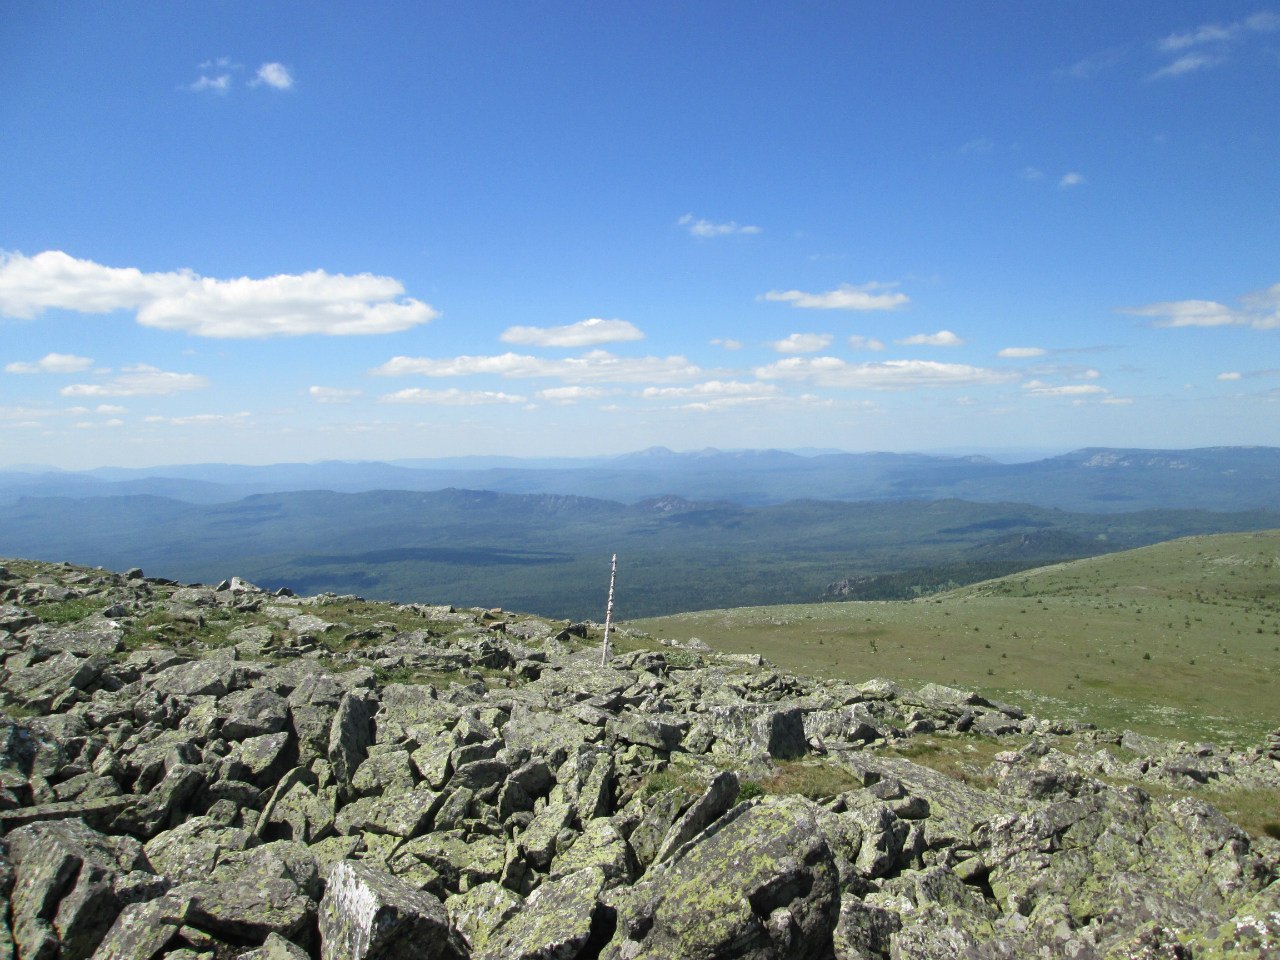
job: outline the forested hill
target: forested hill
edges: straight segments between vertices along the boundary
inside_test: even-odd
[[[1051,561],[1127,548],[1190,534],[1280,528],[1280,512],[1259,510],[1230,513],[1178,510],[1099,514],[1069,512],[1020,504],[973,503],[959,500],[851,503],[802,500],[760,507],[662,497],[633,504],[585,497],[450,489],[433,492],[381,491],[351,494],[318,491],[254,495],[231,503],[195,504],[158,496],[20,499],[0,512],[0,553],[110,567],[143,566],[157,575],[184,581],[216,582],[235,570],[261,584],[311,593],[329,591],[410,602],[485,603],[570,618],[601,617],[610,553],[620,554],[620,616],[635,617],[714,607],[820,600],[840,581],[912,572],[892,589],[955,585]]]

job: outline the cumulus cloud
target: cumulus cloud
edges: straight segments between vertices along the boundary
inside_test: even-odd
[[[794,333],[785,338],[772,342],[771,346],[774,351],[781,353],[792,354],[813,353],[825,349],[831,342],[833,338],[830,334],[808,333]]]
[[[896,360],[852,364],[835,357],[802,358],[793,356],[756,369],[754,374],[762,380],[808,381],[820,386],[885,390],[1004,383],[1017,378],[1017,374],[967,365],[915,360]]]
[[[18,361],[7,364],[4,369],[7,373],[26,374],[38,374],[42,373],[63,374],[81,372],[91,367],[93,363],[92,359],[69,354],[50,352],[36,362],[26,362]]]
[[[709,342],[713,345],[719,346],[724,349],[730,351],[736,351],[742,349],[744,345],[740,340],[729,338],[714,338]]]
[[[948,330],[943,330],[930,334],[917,334],[895,341],[898,345],[917,346],[921,345],[928,346],[953,347],[963,345],[964,341],[952,332]]]
[[[685,227],[692,236],[706,238],[736,234],[751,235],[762,233],[761,227],[751,225],[741,225],[734,221],[719,223],[712,222],[705,219],[696,219],[691,213],[684,215],[677,220],[678,225]]]
[[[1051,385],[1039,380],[1031,380],[1022,385],[1029,395],[1040,396],[1083,397],[1109,393],[1106,389],[1096,384],[1083,384]]]
[[[1233,371],[1231,372],[1224,372],[1217,375],[1216,379],[1219,381],[1237,381],[1242,379],[1242,373]]]
[[[294,84],[294,79],[289,69],[279,62],[268,62],[261,65],[257,71],[254,80],[250,82],[252,86],[265,85],[277,90],[290,90]]]
[[[208,387],[208,379],[200,375],[164,371],[147,364],[137,364],[123,369],[121,373],[105,383],[89,384],[73,384],[61,389],[60,394],[67,397],[111,397],[168,395]]]
[[[231,75],[225,73],[213,75],[203,74],[186,88],[193,92],[211,92],[217,94],[225,94],[230,90],[231,82]]]
[[[504,331],[499,338],[504,342],[524,345],[577,348],[613,342],[634,341],[644,339],[644,334],[630,322],[618,319],[589,318],[572,324],[545,328],[526,326],[513,326]]]
[[[1059,181],[1059,187],[1062,189],[1067,189],[1082,185],[1086,179],[1078,172],[1072,171],[1063,175]]]
[[[397,332],[428,322],[440,315],[428,304],[404,296],[401,282],[384,276],[330,274],[321,270],[256,279],[246,277],[224,280],[202,277],[189,270],[149,274],[135,268],[108,267],[58,251],[46,251],[29,258],[19,253],[0,253],[0,315],[30,319],[51,308],[96,314],[132,309],[140,325],[162,329],[181,330],[201,337],[258,339],[277,336],[320,335],[365,335]]]
[[[322,403],[343,403],[348,402],[361,395],[362,391],[358,389],[347,389],[312,385],[308,389],[308,394],[314,401]]]
[[[764,403],[791,402],[793,398],[784,397],[776,385],[769,383],[713,380],[685,387],[651,387],[644,390],[641,395],[644,400],[674,402],[674,409],[705,412]],[[794,399],[800,402],[812,402],[818,398],[805,396]]]
[[[445,406],[467,406],[522,403],[527,402],[527,398],[502,392],[486,391],[465,391],[454,388],[442,390],[434,390],[422,388],[410,388],[381,396],[378,401],[385,403],[397,403]]]
[[[1045,349],[1037,347],[1006,347],[997,352],[997,356],[1006,359],[1026,359],[1035,358],[1043,356],[1048,352]]]
[[[238,426],[246,422],[251,415],[249,412],[240,412],[232,414],[198,414],[183,416],[169,417],[158,415],[151,415],[144,418],[145,422],[149,423],[176,426]]]
[[[1188,300],[1160,302],[1119,311],[1126,314],[1153,318],[1152,326],[1162,328],[1242,326],[1263,330],[1280,328],[1280,283],[1268,288],[1239,298],[1243,308],[1235,309],[1213,300]]]
[[[885,344],[880,340],[859,335],[853,335],[848,338],[848,343],[851,348],[855,350],[859,350],[880,351],[885,349]]]
[[[834,290],[822,293],[812,293],[795,290],[766,292],[758,298],[766,301],[791,303],[794,307],[810,309],[838,309],[862,311],[891,310],[910,302],[908,296],[899,292],[889,292],[896,284],[871,282],[858,286],[844,284]]]
[[[631,382],[664,381],[696,379],[703,371],[682,356],[625,358],[597,349],[578,357],[552,360],[508,352],[494,356],[465,356],[443,359],[397,356],[371,371],[373,375],[384,376],[416,375],[430,377],[447,377],[477,375],[495,375],[507,378],[558,378],[573,382]]]
[[[542,389],[534,395],[538,399],[547,402],[564,405],[582,401],[599,399],[609,394],[609,391],[596,387],[570,386]]]
[[[649,387],[644,389],[640,395],[645,399],[683,399],[693,397],[775,395],[779,392],[775,384],[712,380],[688,386],[672,387]]]

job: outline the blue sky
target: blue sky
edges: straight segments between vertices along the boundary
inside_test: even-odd
[[[133,465],[508,454],[608,455],[656,445],[877,450],[1280,444],[1280,6],[1263,3],[799,3],[65,3],[10,0],[0,41],[0,464]]]

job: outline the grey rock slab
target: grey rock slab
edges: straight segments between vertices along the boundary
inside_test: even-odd
[[[713,827],[667,868],[649,872],[650,880],[632,888],[619,904],[616,937],[601,956],[610,960],[655,960],[668,957],[711,958],[728,956],[793,960],[822,960],[830,956],[842,896],[835,861],[817,824],[817,805],[796,796],[744,805]]]
[[[247,883],[240,880],[229,882],[190,882],[173,888],[169,895],[189,900],[188,924],[233,942],[263,942],[272,931],[291,940],[301,935],[315,916],[317,905],[290,880],[281,878],[266,878]]]
[[[360,765],[352,779],[351,785],[359,795],[367,796],[387,792],[398,793],[413,789],[415,782],[415,772],[408,752],[401,750],[389,750],[368,756]]]
[[[550,877],[556,879],[589,868],[600,868],[605,878],[606,887],[632,883],[637,872],[636,861],[626,840],[610,818],[602,817],[589,821],[582,833],[564,853],[556,856],[551,866]]]
[[[274,784],[283,771],[282,766],[287,760],[287,756],[292,737],[290,731],[282,730],[280,732],[248,737],[242,740],[233,752],[234,759],[244,766],[247,780],[262,789]]]
[[[220,720],[219,733],[222,738],[231,741],[241,741],[249,738],[279,733],[285,729],[289,721],[287,701],[277,693],[265,687],[253,687],[231,693],[219,700],[217,706],[217,714]]]
[[[599,899],[605,883],[604,873],[597,868],[589,868],[557,880],[545,882],[530,895],[521,908],[496,930],[478,951],[472,954],[473,960],[574,960],[601,923],[603,911]]]
[[[113,619],[102,617],[91,617],[79,622],[38,634],[30,639],[44,647],[86,657],[94,654],[107,655],[118,653],[123,647],[124,627]]]
[[[352,777],[367,755],[368,747],[374,743],[374,726],[373,719],[376,708],[376,701],[362,693],[349,692],[344,695],[333,718],[329,734],[327,757],[339,784],[343,786],[349,785]]]
[[[733,807],[739,790],[739,780],[733,771],[722,771],[716,775],[703,793],[672,826],[654,856],[654,863],[660,863],[674,856],[681,846],[690,841]]]
[[[113,923],[122,905],[114,890],[115,878],[146,866],[141,845],[131,838],[108,837],[93,830],[80,821],[69,820],[34,824],[14,831],[8,838],[9,853],[14,869],[14,885],[11,897],[11,921],[14,941],[20,957],[89,957]]]
[[[274,933],[270,933],[262,946],[239,955],[238,960],[309,960],[309,956],[303,948]],[[171,954],[167,960],[173,960]]]
[[[445,904],[452,926],[463,939],[468,949],[474,953],[485,945],[494,931],[519,910],[523,902],[523,898],[497,882],[486,882],[448,899]]]
[[[155,960],[187,921],[188,899],[165,894],[149,901],[130,904],[124,907],[92,955],[93,960]]]
[[[567,803],[549,803],[537,814],[529,826],[518,838],[519,847],[525,859],[536,868],[542,870],[548,869],[556,852],[557,840],[561,833],[573,823],[575,815],[573,807]]]
[[[176,883],[207,879],[224,852],[242,850],[251,842],[251,836],[246,830],[228,828],[205,816],[198,816],[189,819],[170,830],[160,833],[145,844],[146,857],[154,869]]]
[[[437,898],[361,861],[340,861],[330,870],[319,912],[321,960],[453,960],[465,956],[459,937],[452,932],[444,906]]]
[[[189,696],[206,694],[216,697],[225,696],[229,691],[226,665],[214,661],[198,660],[172,666],[148,678],[149,687],[164,696]]]

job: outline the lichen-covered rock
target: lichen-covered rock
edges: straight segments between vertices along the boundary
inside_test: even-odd
[[[319,913],[321,960],[452,960],[466,956],[461,941],[451,929],[445,908],[438,899],[384,872],[358,861],[341,861],[330,870]]]
[[[147,865],[140,843],[130,838],[104,836],[78,819],[37,823],[17,829],[8,837],[9,853],[14,869],[14,882],[11,897],[11,918],[14,941],[21,957],[53,956],[75,958],[90,956],[114,921],[122,905],[113,885],[118,878]]]
[[[484,947],[496,929],[520,909],[523,899],[502,884],[487,881],[448,899],[445,905],[452,925],[464,941],[468,949],[474,953]]]
[[[698,798],[672,826],[654,856],[654,862],[660,863],[673,857],[682,845],[692,840],[732,807],[738,795],[739,780],[733,771],[722,771],[714,777],[702,796]]]
[[[707,960],[728,956],[786,960],[820,960],[829,956],[840,909],[839,877],[834,858],[818,825],[816,804],[794,797],[743,805],[719,821],[666,868],[650,874],[619,903],[617,934],[604,956],[608,960],[653,960],[670,957]]]
[[[592,938],[606,935],[606,910],[599,899],[605,883],[604,873],[597,868],[588,868],[554,881],[546,882],[533,892],[520,909],[502,924],[472,956],[473,960],[570,960],[579,956]]]
[[[325,871],[344,871],[365,906],[368,956],[465,956],[629,960],[684,957],[839,960],[1056,957],[1220,960],[1276,953],[1280,936],[1280,843],[1243,833],[1202,800],[1202,788],[1280,790],[1279,737],[1252,751],[1101,731],[1037,718],[960,689],[807,680],[779,672],[757,655],[628,651],[605,664],[553,637],[561,626],[486,612],[356,605],[348,598],[273,598],[233,578],[213,589],[40,564],[31,575],[0,571],[0,700],[38,715],[0,725],[0,917],[0,956],[55,958],[95,954],[103,960],[282,960],[355,954],[335,931],[322,945],[317,903],[326,902]],[[898,756],[914,735],[941,730],[917,759],[965,746],[974,731],[1009,739],[987,770],[958,778]],[[797,769],[786,760],[806,753],[805,773],[828,773],[843,792],[816,804],[793,795],[738,803],[740,777],[776,791]],[[309,610],[327,626],[346,615],[346,650],[336,654],[283,627]],[[129,616],[138,625],[170,617],[181,629],[151,631],[154,647],[112,655]],[[40,604],[89,598],[96,614],[58,628],[41,624]],[[457,672],[435,684],[377,684],[383,670]],[[1191,794],[1172,805],[1116,780]],[[426,918],[433,933],[421,941],[405,933]],[[700,780],[710,785],[699,796],[673,786]],[[218,623],[217,643],[204,643],[203,623]],[[266,645],[289,658],[257,663]],[[419,616],[430,626],[396,632]]]

